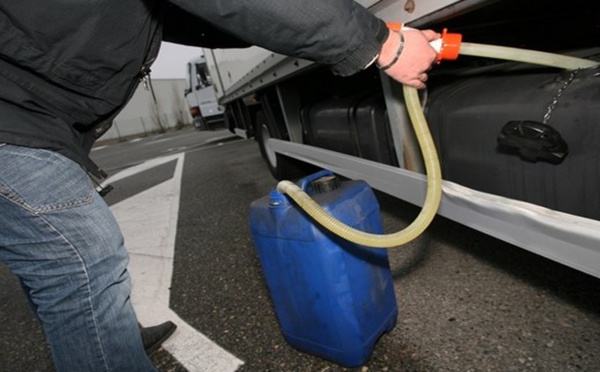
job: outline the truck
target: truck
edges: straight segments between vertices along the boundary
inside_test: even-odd
[[[194,127],[199,130],[210,130],[222,127],[223,121],[224,107],[218,103],[212,77],[208,69],[205,56],[202,55],[189,61],[186,67],[186,88],[184,93],[186,100],[193,122]]]
[[[568,70],[489,58],[460,56],[456,61],[443,62],[430,71],[426,89],[419,94],[440,161],[444,180],[439,215],[600,279],[600,145],[600,68]],[[276,179],[295,179],[315,167],[328,169],[346,178],[364,180],[375,189],[418,206],[422,206],[427,183],[421,154],[407,114],[401,87],[373,66],[351,77],[336,77],[325,67],[306,60],[284,56],[256,47],[242,49],[205,49],[207,67],[214,79],[217,98],[223,107],[227,129],[242,137],[255,140],[268,168]],[[387,22],[403,22],[408,26],[421,29],[448,30],[462,34],[463,41],[556,53],[600,61],[599,5],[597,1],[513,0],[358,0],[360,4]]]

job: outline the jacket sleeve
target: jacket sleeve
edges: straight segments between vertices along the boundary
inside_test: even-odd
[[[252,45],[211,24],[204,20],[185,11],[178,7],[168,3],[161,3],[160,13],[163,25],[162,36],[162,40],[165,41],[197,47],[213,48],[244,48]]]
[[[281,54],[307,59],[323,64],[330,65],[334,73],[344,76],[352,74],[366,67],[378,54],[389,32],[383,21],[373,15],[359,4],[352,0],[173,0],[168,1],[193,16],[200,18],[220,30],[251,45],[256,45]]]

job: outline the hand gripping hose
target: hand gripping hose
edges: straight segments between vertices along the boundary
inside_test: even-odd
[[[307,213],[320,224],[337,235],[349,241],[362,245],[379,248],[390,248],[402,245],[418,237],[429,225],[437,213],[441,199],[442,191],[442,177],[437,152],[421,107],[416,89],[404,85],[403,90],[407,108],[424,160],[427,177],[427,189],[424,203],[421,211],[415,220],[403,230],[395,233],[382,235],[366,233],[343,224],[332,216],[307,195],[301,188],[289,181],[281,181],[277,186],[277,191],[288,195]],[[445,29],[441,41],[433,45],[438,51],[442,59],[455,59],[458,54],[501,59],[549,66],[571,70],[596,66],[600,63],[594,61],[548,53],[520,49],[469,43],[461,43],[458,34],[447,34]],[[443,42],[447,36],[451,42]]]

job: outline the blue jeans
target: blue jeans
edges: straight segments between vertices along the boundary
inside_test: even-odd
[[[127,269],[128,257],[121,232],[108,207],[95,190],[89,178],[79,165],[63,156],[51,151],[0,144],[0,258],[19,279],[42,325],[58,371],[78,372],[105,371],[156,371],[144,351],[136,316],[130,302],[131,282]]]

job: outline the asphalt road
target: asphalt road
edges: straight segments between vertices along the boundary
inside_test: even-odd
[[[185,130],[126,144],[118,144],[94,151],[94,158],[112,174],[153,157],[185,151],[170,300],[171,308],[193,327],[244,362],[238,371],[462,371],[600,371],[600,280],[535,255],[445,219],[437,218],[427,232],[410,244],[389,252],[399,310],[396,328],[380,339],[369,362],[364,366],[350,370],[293,349],[282,338],[248,228],[249,203],[268,193],[275,183],[264,166],[256,144],[250,140],[233,140],[224,132],[200,132]],[[41,331],[29,309],[15,278],[0,265],[0,371],[52,371],[52,365]],[[378,193],[386,231],[393,232],[407,225],[418,213],[418,208]],[[185,371],[183,367],[163,349],[152,358],[160,371]],[[124,191],[115,191],[113,198],[125,198]],[[145,172],[141,184],[155,176]]]

